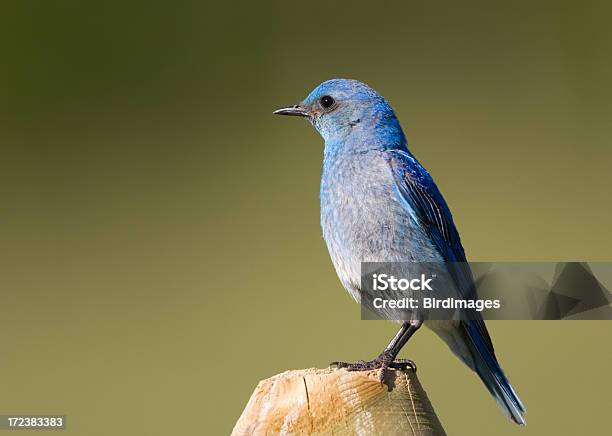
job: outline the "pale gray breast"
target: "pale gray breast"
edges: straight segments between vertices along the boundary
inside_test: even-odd
[[[375,150],[362,153],[351,153],[345,156],[341,154],[325,159],[321,184],[321,223],[324,237],[337,272],[344,286],[358,299],[357,291],[359,287],[361,262],[388,262],[438,260],[439,255],[421,229],[412,219],[407,205],[401,199],[397,191],[390,169],[383,152]]]

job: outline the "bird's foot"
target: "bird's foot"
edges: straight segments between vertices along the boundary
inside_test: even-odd
[[[412,371],[416,373],[417,369],[417,367],[413,360],[407,359],[395,359],[390,366],[391,368],[403,370],[410,368]]]
[[[365,361],[361,360],[353,363],[341,362],[332,362],[330,366],[338,368],[344,368],[350,371],[365,371],[377,369],[380,369],[379,380],[383,383],[386,373],[389,368],[403,370],[409,368],[414,372],[416,372],[417,366],[412,360],[406,359],[394,359],[391,353],[385,351],[376,358],[370,361]]]

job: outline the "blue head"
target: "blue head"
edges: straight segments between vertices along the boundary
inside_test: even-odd
[[[383,97],[367,85],[356,80],[344,79],[331,79],[319,85],[301,102],[295,105],[276,110],[274,114],[299,116],[306,117],[313,125],[325,140],[327,146],[347,143],[356,148],[362,147],[377,148],[405,148],[406,144],[405,137],[393,110]]]

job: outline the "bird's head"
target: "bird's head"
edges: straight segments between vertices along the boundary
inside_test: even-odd
[[[383,97],[367,85],[356,80],[344,79],[332,79],[320,84],[301,102],[294,105],[277,109],[273,114],[306,117],[319,132],[326,142],[332,142],[341,141],[351,135],[358,135],[362,137],[375,137],[381,140],[386,139],[393,139],[393,142],[404,142],[405,139],[393,110]]]

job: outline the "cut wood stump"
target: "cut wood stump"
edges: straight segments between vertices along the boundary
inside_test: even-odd
[[[401,370],[389,370],[383,385],[379,382],[379,370],[359,372],[328,368],[287,371],[260,382],[257,386],[232,432],[232,436],[253,435],[395,435],[446,435],[413,369]]]

